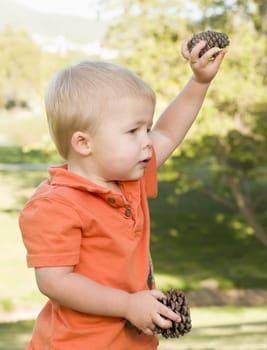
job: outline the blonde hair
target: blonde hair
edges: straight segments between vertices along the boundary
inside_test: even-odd
[[[101,61],[83,61],[77,64],[69,66],[60,71],[52,77],[47,86],[45,98],[45,106],[50,133],[60,155],[66,159],[70,148],[71,137],[75,131],[85,131],[94,132],[104,113],[113,104],[120,98],[131,97],[138,99],[142,99],[155,106],[155,94],[149,86],[129,69],[115,64]]]

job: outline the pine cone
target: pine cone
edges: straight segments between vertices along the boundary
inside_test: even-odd
[[[199,56],[200,57],[206,52],[213,47],[223,48],[229,45],[230,43],[229,39],[227,35],[223,33],[212,31],[205,31],[207,32],[202,32],[194,35],[190,41],[188,43],[188,49],[190,53],[191,51],[196,44],[198,44],[201,40],[205,40],[207,43],[205,47],[200,51]],[[214,57],[218,56],[217,55],[216,53],[213,57]]]
[[[173,338],[177,337],[182,336],[190,331],[192,327],[190,313],[190,308],[187,302],[185,295],[182,291],[170,289],[170,290],[166,292],[166,297],[161,302],[172,310],[176,313],[180,315],[181,319],[181,323],[172,322],[172,327],[168,329],[164,329],[157,326],[156,329],[157,333],[162,334],[163,337],[168,338]]]

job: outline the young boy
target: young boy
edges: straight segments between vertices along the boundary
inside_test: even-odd
[[[183,90],[167,108],[152,128],[155,100],[154,92],[139,78],[127,69],[113,64],[102,62],[84,62],[65,68],[53,77],[48,86],[45,100],[48,122],[52,138],[60,154],[67,162],[65,166],[50,168],[50,178],[40,185],[21,213],[20,226],[27,253],[27,266],[35,268],[36,281],[41,292],[49,298],[37,320],[28,350],[101,350],[156,349],[158,344],[155,326],[170,328],[171,321],[180,322],[180,318],[159,301],[164,297],[162,292],[155,289],[149,250],[149,215],[147,201],[148,196],[157,196],[156,170],[181,142],[199,112],[210,83],[215,76],[226,52],[222,49],[216,58],[212,59],[218,48],[210,49],[202,58],[197,57],[200,51],[206,44],[202,41],[189,53],[186,41],[182,47],[182,54],[190,63],[193,75]]]

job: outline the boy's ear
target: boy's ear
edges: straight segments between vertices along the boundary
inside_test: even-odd
[[[89,133],[81,132],[82,131],[77,131],[73,133],[71,140],[71,144],[73,149],[79,154],[83,156],[88,156],[91,152],[92,151],[91,148],[90,137]]]

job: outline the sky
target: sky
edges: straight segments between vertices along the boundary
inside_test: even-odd
[[[32,9],[42,12],[51,13],[55,13],[63,15],[75,15],[92,19],[96,19],[97,15],[97,9],[99,0],[16,0],[16,2],[20,3]]]

